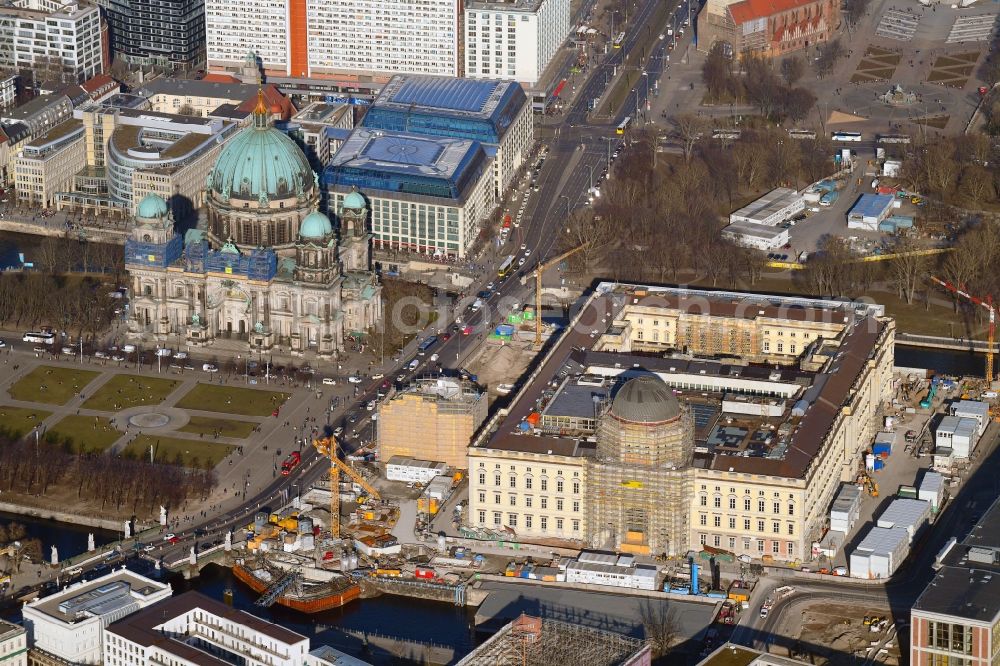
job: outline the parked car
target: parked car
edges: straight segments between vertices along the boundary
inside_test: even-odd
[[[203,371],[211,373],[215,373],[219,371],[218,367],[212,363],[204,363],[202,367]]]
[[[327,385],[336,385],[336,381],[334,378],[330,377],[324,377],[322,380],[322,384]]]
[[[171,357],[172,351],[168,348],[159,348],[155,351],[155,355],[159,357]]]
[[[356,375],[350,375],[347,380],[351,383],[358,384],[362,383],[362,379],[360,376]]]

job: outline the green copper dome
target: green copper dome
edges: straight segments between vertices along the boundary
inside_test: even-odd
[[[150,193],[143,198],[138,205],[136,211],[136,217],[148,219],[156,219],[164,217],[168,214],[168,207],[165,201],[158,195]]]
[[[346,195],[343,202],[343,207],[347,209],[362,209],[366,207],[366,202],[363,196],[359,192],[353,191]]]
[[[304,218],[299,228],[299,235],[303,238],[323,238],[332,233],[332,224],[327,216],[318,211],[313,211]]]
[[[272,127],[267,109],[261,95],[255,112],[253,124],[240,132],[225,145],[209,177],[208,187],[222,200],[254,201],[264,203],[269,200],[309,195],[315,187],[314,174],[305,155],[290,137]]]

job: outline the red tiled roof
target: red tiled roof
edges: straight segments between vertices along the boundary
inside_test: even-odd
[[[287,120],[293,116],[296,110],[289,99],[285,96],[272,84],[266,84],[261,88],[265,104],[272,114],[277,116],[283,120]],[[258,100],[258,96],[255,92],[253,96],[245,101],[236,108],[240,111],[251,112],[257,106]]]
[[[727,7],[734,22],[738,26],[748,21],[767,17],[812,3],[816,0],[742,0]]]
[[[201,80],[206,82],[229,83],[242,83],[239,79],[227,74],[209,73],[204,76]]]
[[[100,90],[106,86],[116,84],[116,81],[110,76],[103,74],[99,74],[81,84],[81,86],[86,92],[91,94]]]

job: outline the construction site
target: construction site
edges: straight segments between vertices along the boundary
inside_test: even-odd
[[[506,626],[460,661],[456,666],[495,666],[499,664],[517,664],[521,666],[551,666],[555,664],[574,664],[578,666],[637,666],[650,663],[650,647],[647,642],[616,633],[565,622],[522,615]]]

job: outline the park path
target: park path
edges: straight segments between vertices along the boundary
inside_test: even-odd
[[[1,402],[10,406],[52,412],[40,422],[42,434],[69,415],[110,417],[117,420],[115,426],[126,428],[108,450],[117,454],[139,434],[161,434],[172,438],[205,441],[195,433],[176,432],[175,428],[183,426],[187,419],[177,419],[162,428],[139,428],[117,421],[119,416],[133,412],[140,408],[128,408],[117,413],[85,409],[82,404],[116,375],[135,375],[143,377],[172,379],[180,382],[160,404],[147,406],[148,411],[179,412],[211,418],[240,420],[257,423],[260,429],[245,439],[218,436],[211,441],[233,446],[233,452],[216,467],[218,482],[211,496],[205,501],[192,502],[171,516],[171,529],[178,529],[204,514],[233,510],[243,505],[243,488],[251,495],[266,487],[277,475],[282,456],[299,447],[295,441],[312,428],[325,426],[330,390],[320,391],[278,383],[254,387],[246,385],[242,377],[212,376],[210,383],[196,371],[179,372],[167,369],[159,373],[98,359],[89,359],[82,364],[59,356],[38,357],[32,351],[8,349],[3,355],[5,369],[0,380]],[[209,411],[177,408],[176,404],[199,383],[285,392],[289,395],[277,418],[248,416]],[[83,387],[82,396],[78,394],[62,405],[15,400],[10,397],[8,389],[37,367],[44,366],[71,367],[103,373]]]

